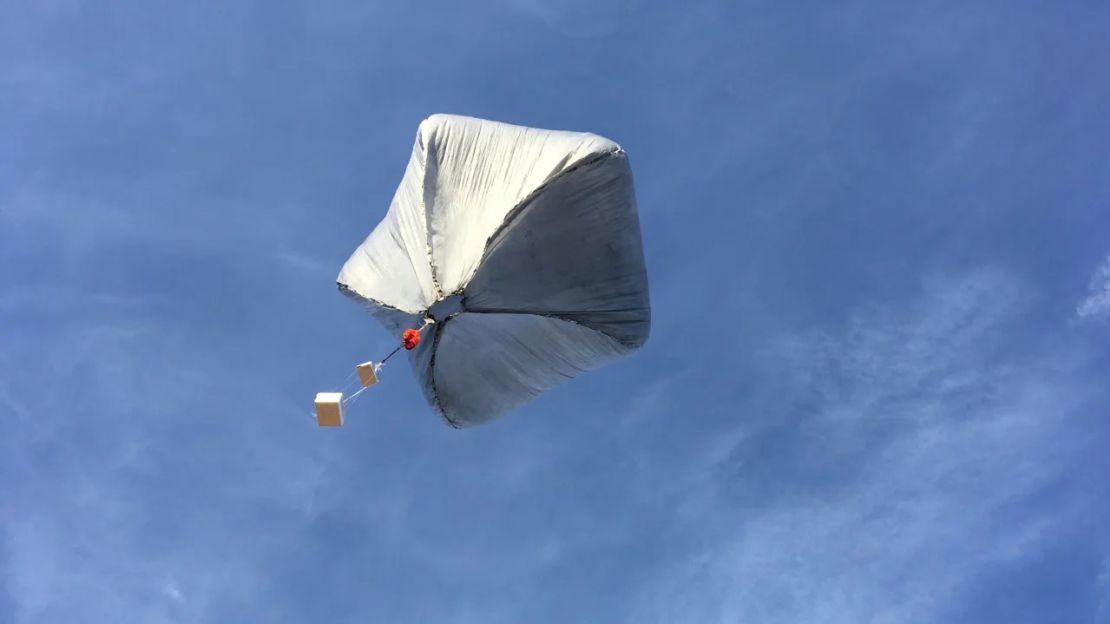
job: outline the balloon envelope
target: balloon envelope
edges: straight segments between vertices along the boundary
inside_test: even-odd
[[[475,425],[503,415],[563,381],[639,349],[650,334],[650,302],[632,177],[626,153],[613,141],[588,133],[545,130],[459,116],[435,115],[421,123],[407,168],[387,214],[345,263],[337,279],[341,291],[363,304],[396,336],[432,317],[434,321],[408,356],[430,405],[454,428]]]

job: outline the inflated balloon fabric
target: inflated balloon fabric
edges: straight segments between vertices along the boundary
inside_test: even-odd
[[[435,321],[408,355],[429,402],[450,425],[463,428],[503,415],[563,381],[585,371],[598,368],[643,346],[650,329],[649,293],[631,171],[625,151],[610,140],[588,133],[543,130],[460,116],[434,115],[420,124],[411,158],[386,216],[345,263],[337,279],[341,290],[367,307],[396,336],[432,317]]]

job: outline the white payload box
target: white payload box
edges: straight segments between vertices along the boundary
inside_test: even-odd
[[[363,387],[368,387],[378,383],[377,371],[373,362],[366,362],[356,366],[356,372]]]
[[[317,422],[320,427],[341,427],[343,423],[342,400],[344,395],[340,392],[321,392],[316,395],[315,403]]]

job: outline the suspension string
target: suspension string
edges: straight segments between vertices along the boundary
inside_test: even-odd
[[[340,392],[344,394],[356,383],[361,383],[356,372],[351,372],[344,381]],[[345,407],[353,404],[358,397],[370,387],[368,386],[363,386],[353,394],[341,400],[341,406]],[[400,351],[404,346],[403,344],[396,347],[378,363],[374,364],[374,369],[376,374],[385,365],[387,361]],[[429,326],[436,322],[431,318],[426,316],[421,326],[416,330],[420,335]],[[314,420],[318,417],[313,413],[309,416]]]
[[[366,390],[368,389],[368,386],[363,387],[356,392],[350,396],[342,400],[341,404],[345,406],[349,404],[355,402],[353,401]]]
[[[377,368],[379,369],[394,355],[401,350],[402,346],[398,345],[396,348],[385,357],[377,364]]]

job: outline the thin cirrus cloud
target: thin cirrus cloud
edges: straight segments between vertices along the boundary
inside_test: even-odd
[[[1097,469],[1100,444],[1088,434],[1100,427],[1094,408],[1107,394],[1097,376],[1076,373],[1087,368],[1082,351],[1066,344],[1015,363],[1002,356],[1007,335],[1028,308],[1027,287],[1003,272],[983,272],[934,280],[907,306],[881,306],[858,313],[842,333],[793,336],[783,341],[763,364],[795,380],[787,387],[806,405],[792,438],[802,475],[784,478],[765,501],[751,496],[737,482],[755,487],[780,465],[772,458],[752,461],[770,438],[755,431],[730,449],[727,459],[749,457],[740,472],[721,456],[679,478],[683,486],[699,492],[699,504],[685,513],[691,532],[709,516],[725,520],[709,546],[679,556],[649,584],[633,620],[654,622],[951,621],[973,616],[994,574],[1036,563],[1078,530],[1094,541],[1088,557],[1102,566],[1110,552],[1093,527],[1075,519],[1104,513],[1106,505],[1080,491],[1060,494],[1051,507],[1034,504],[1076,471]],[[1032,621],[1075,608],[1078,619],[1106,611],[1098,601],[1099,581],[1078,589],[1086,605],[1032,604],[1020,599],[1012,613]],[[769,403],[742,408],[785,420],[791,412]]]
[[[1090,280],[1088,295],[1079,304],[1076,309],[1077,316],[1084,319],[1096,319],[1110,316],[1110,256],[1099,266]]]

